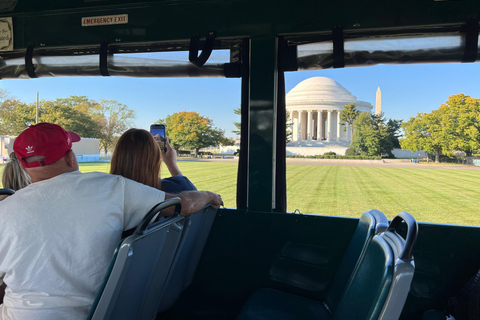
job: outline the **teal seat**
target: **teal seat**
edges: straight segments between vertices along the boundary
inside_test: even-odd
[[[259,289],[249,299],[241,311],[238,320],[297,319],[317,319],[321,320],[328,319],[343,320],[357,319],[361,320],[374,319],[395,320],[399,317],[410,287],[411,278],[413,274],[413,258],[411,253],[417,232],[417,225],[415,220],[407,213],[402,212],[395,218],[387,229],[373,236],[370,241],[363,241],[361,246],[365,245],[357,262],[347,256],[353,252],[358,252],[358,243],[355,242],[359,234],[369,236],[374,228],[368,227],[365,233],[366,221],[374,222],[372,213],[366,212],[361,218],[351,242],[335,278],[327,293],[326,299],[322,302],[271,289]],[[407,221],[408,231],[406,241],[398,235],[395,230],[401,221]],[[346,274],[342,281],[342,273],[347,271],[352,267],[352,275]]]
[[[97,320],[104,319],[126,320],[139,319],[152,319],[156,317],[159,304],[159,298],[162,292],[175,255],[178,249],[184,228],[185,218],[179,216],[181,202],[179,198],[173,198],[156,205],[150,210],[132,235],[122,240],[117,247],[104,280],[87,319]],[[150,224],[160,211],[175,204],[175,215],[157,222]]]
[[[341,262],[336,272],[333,280],[327,290],[324,302],[327,308],[332,310],[336,309],[336,305],[340,299],[357,266],[366,250],[369,243],[374,236],[375,235],[385,231],[388,226],[388,220],[384,214],[377,210],[369,210],[360,217],[358,224]]]
[[[178,250],[175,255],[174,260],[168,274],[160,299],[159,314],[170,308],[178,299],[182,291],[188,287],[191,283],[209,234],[216,216],[217,210],[212,208],[211,206],[207,206],[198,212],[186,218],[185,230],[182,236]]]

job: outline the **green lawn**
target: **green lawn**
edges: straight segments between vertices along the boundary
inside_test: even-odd
[[[304,213],[359,217],[362,212],[373,208],[382,211],[390,218],[402,210],[411,213],[419,221],[454,224],[476,225],[480,227],[480,171],[473,170],[398,168],[341,166],[287,165],[287,197],[288,211],[292,212],[297,209]],[[215,162],[180,161],[179,166],[184,174],[192,180],[199,190],[210,190],[221,194],[227,207],[235,208],[237,163]],[[109,172],[109,163],[87,163],[79,165],[82,172],[97,171]],[[162,166],[162,172],[166,172],[166,168]]]

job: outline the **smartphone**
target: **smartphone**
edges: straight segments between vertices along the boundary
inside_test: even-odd
[[[161,124],[152,124],[150,127],[150,131],[155,140],[163,151],[165,153],[167,152],[166,148],[166,144],[165,142],[167,138],[166,137],[166,130],[165,125]]]

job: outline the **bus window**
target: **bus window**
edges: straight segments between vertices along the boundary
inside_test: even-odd
[[[478,133],[474,118],[480,103],[480,91],[475,74],[480,71],[480,64],[454,63],[462,58],[462,37],[457,33],[400,38],[345,40],[345,64],[352,68],[328,69],[333,63],[332,42],[297,45],[298,69],[303,71],[285,73],[287,126],[286,162],[287,172],[287,211],[338,216],[356,216],[370,209],[378,209],[391,218],[402,210],[410,212],[420,221],[451,224],[480,225],[475,208],[480,202],[480,193],[467,186],[480,181],[480,172],[476,163],[479,154]],[[436,59],[447,63],[427,64],[392,64],[400,62],[418,62],[435,55]],[[438,121],[438,126],[420,129],[408,123],[426,123],[428,119]],[[443,142],[432,142],[433,136]],[[432,131],[443,131],[443,136]]]
[[[240,79],[233,77],[225,78],[224,65],[230,63],[230,50],[213,50],[206,67],[200,71],[188,61],[189,51],[147,52],[136,53],[128,48],[118,48],[118,53],[109,58],[109,77],[93,77],[92,74],[98,74],[98,56],[82,51],[82,56],[66,56],[62,57],[44,56],[34,58],[38,79],[18,80],[8,79],[2,80],[3,106],[17,110],[18,125],[2,126],[2,146],[6,145],[3,137],[14,137],[27,126],[35,122],[36,97],[38,92],[38,122],[59,122],[67,128],[70,123],[79,123],[75,120],[67,122],[65,117],[72,117],[73,111],[84,111],[100,122],[114,116],[116,107],[132,111],[121,125],[114,127],[113,142],[127,129],[133,127],[149,130],[150,125],[164,121],[169,123],[171,116],[173,124],[176,114],[193,118],[189,124],[201,137],[206,136],[217,140],[196,141],[182,138],[185,134],[173,125],[167,126],[167,133],[171,146],[177,150],[178,165],[183,175],[187,176],[199,190],[211,190],[221,193],[227,207],[236,208],[236,185],[238,162],[239,137],[234,131],[238,130],[234,123],[240,121],[234,110],[240,107]],[[83,137],[100,140],[96,151],[77,151],[81,171],[109,171],[109,160],[113,151],[114,143],[104,144],[101,130],[83,130]],[[21,70],[25,60],[8,60],[9,68],[3,67],[4,76],[13,69]],[[167,167],[162,164],[161,173],[162,178],[171,176]],[[195,121],[206,118],[208,125],[202,127]],[[75,72],[84,77],[64,77]],[[4,152],[8,157],[8,148]],[[1,118],[3,123],[8,118]]]

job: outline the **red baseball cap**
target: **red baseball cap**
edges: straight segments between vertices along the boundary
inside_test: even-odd
[[[23,167],[28,168],[49,165],[54,163],[63,157],[72,147],[72,142],[77,142],[81,140],[80,136],[73,132],[66,131],[59,125],[48,123],[40,123],[36,125],[33,125],[26,129],[15,139],[13,147],[15,153],[21,162]],[[43,156],[44,160],[42,161],[26,162],[25,159],[32,156]]]

